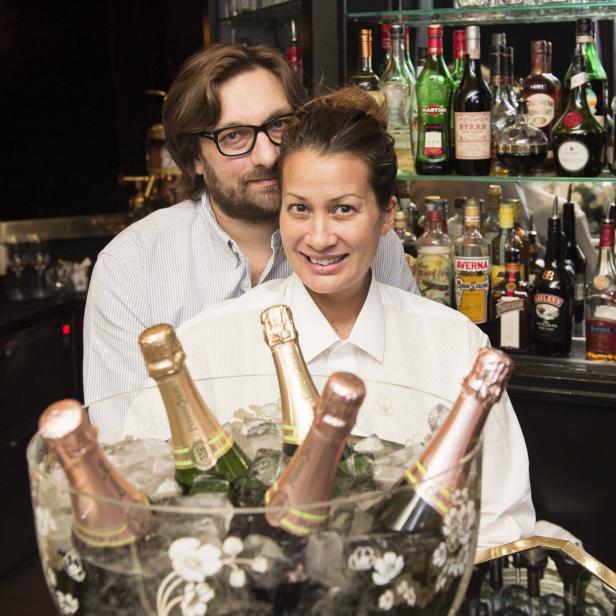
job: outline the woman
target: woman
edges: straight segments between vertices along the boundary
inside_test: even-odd
[[[325,375],[337,370],[348,370],[365,379],[397,384],[411,389],[403,408],[388,397],[374,394],[362,407],[353,433],[362,435],[375,434],[392,441],[405,442],[428,433],[428,413],[440,399],[450,405],[459,392],[460,383],[481,347],[488,345],[487,337],[462,314],[432,301],[377,282],[370,271],[379,240],[390,229],[395,211],[394,189],[397,167],[392,138],[385,132],[384,111],[363,91],[350,88],[312,101],[299,112],[297,122],[284,133],[280,157],[281,191],[280,236],[294,274],[289,278],[260,285],[243,296],[211,308],[184,324],[178,331],[193,378],[239,375],[274,375],[272,356],[261,335],[259,314],[265,307],[283,303],[291,308],[305,360],[312,374]],[[532,532],[534,525],[525,442],[507,395],[492,410],[485,429],[480,547],[486,547],[515,540]],[[232,410],[272,401],[271,389],[264,400],[256,384],[262,380],[229,381],[228,393],[207,399],[223,423],[232,419]],[[133,414],[131,434],[143,418]]]

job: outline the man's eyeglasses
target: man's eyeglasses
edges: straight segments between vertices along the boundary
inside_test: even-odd
[[[296,116],[293,114],[287,114],[272,119],[263,124],[258,126],[252,125],[241,125],[225,127],[211,131],[204,131],[198,134],[201,137],[213,140],[221,154],[225,156],[238,156],[246,154],[254,148],[258,134],[261,132],[265,132],[271,142],[275,145],[280,145],[284,133]]]

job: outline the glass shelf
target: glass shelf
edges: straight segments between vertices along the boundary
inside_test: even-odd
[[[411,10],[403,11],[358,12],[347,14],[348,19],[357,21],[390,22],[397,22],[408,23],[413,27],[435,23],[446,25],[468,25],[472,23],[523,23],[557,21],[573,21],[579,18],[616,19],[616,0],[594,2],[523,5],[514,5],[495,7],[452,8]]]
[[[609,172],[605,172],[597,177],[590,177],[586,178],[558,176],[554,174],[548,174],[532,176],[505,176],[499,175],[477,176],[461,176],[453,174],[443,175],[413,175],[405,173],[399,173],[396,180],[405,181],[446,181],[469,182],[479,182],[496,184],[501,183],[523,183],[534,182],[551,183],[555,182],[576,183],[612,183],[616,182],[616,176]]]
[[[287,21],[293,18],[297,20],[301,18],[302,10],[302,4],[301,0],[288,0],[288,1],[252,10],[244,11],[234,16],[230,16],[220,19],[221,22],[240,24],[244,24],[272,22]]]

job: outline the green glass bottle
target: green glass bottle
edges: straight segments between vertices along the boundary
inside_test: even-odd
[[[391,54],[390,23],[382,23],[380,27],[381,37],[381,58],[378,70],[378,75],[382,81],[384,77],[390,62]]]
[[[450,116],[449,105],[453,83],[443,57],[443,27],[439,25],[429,25],[428,30],[428,55],[426,64],[417,83],[417,94],[419,118],[418,127],[418,143],[416,163],[417,172],[421,174],[447,174],[451,171],[450,140],[449,128],[450,124]]]
[[[231,481],[247,475],[250,461],[241,449],[224,430],[201,396],[185,365],[185,354],[172,326],[167,324],[158,324],[147,329],[140,335],[139,343],[149,374],[157,383],[169,420],[176,471],[176,479],[184,493],[205,491],[228,492]]]
[[[449,134],[450,152],[451,160],[455,160],[455,130],[453,108],[454,98],[463,76],[465,61],[464,57],[466,46],[466,34],[464,29],[454,31],[454,62],[451,76],[453,84],[449,104],[449,120],[450,130]]]

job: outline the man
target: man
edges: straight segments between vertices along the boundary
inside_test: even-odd
[[[147,382],[147,373],[136,341],[144,328],[164,321],[176,327],[208,306],[241,295],[254,286],[268,280],[286,277],[291,273],[276,230],[280,200],[277,173],[278,146],[290,117],[307,99],[281,54],[269,48],[219,45],[194,55],[184,66],[169,91],[164,110],[167,145],[182,174],[179,188],[186,201],[156,212],[123,231],[100,253],[94,270],[87,301],[84,330],[84,373],[85,395],[87,404],[120,393],[136,390]],[[417,293],[398,238],[392,232],[382,239],[373,268],[377,280]],[[120,435],[125,411],[121,404],[91,405],[91,419],[98,428],[101,440],[112,440]],[[219,353],[241,353],[241,349],[220,349]]]

